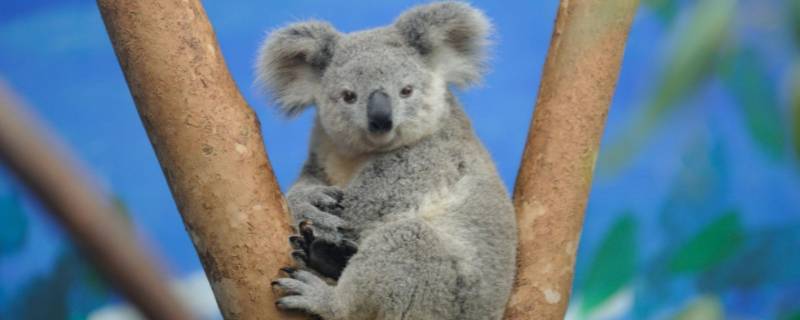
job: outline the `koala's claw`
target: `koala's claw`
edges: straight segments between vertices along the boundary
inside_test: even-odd
[[[315,238],[313,229],[312,227],[313,223],[309,220],[305,220],[301,222],[300,223],[298,229],[306,244],[309,244],[313,242]]]
[[[338,279],[350,258],[358,251],[358,246],[354,241],[348,240],[341,240],[338,244],[321,239],[316,238],[310,222],[302,221],[299,227],[301,235],[294,235],[289,237],[289,241],[291,245],[295,250],[291,254],[294,259],[300,265],[311,269],[326,277],[334,279]]]
[[[297,270],[293,268],[289,267],[283,267],[285,268],[281,268],[280,270],[290,276],[296,272]]]
[[[304,265],[308,266],[308,257],[304,250],[296,250],[291,253],[292,257],[296,260]]]
[[[292,248],[296,250],[302,250],[306,251],[308,250],[306,242],[302,236],[294,235],[289,237],[289,240]]]

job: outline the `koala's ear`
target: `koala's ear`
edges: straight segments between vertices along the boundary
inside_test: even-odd
[[[408,44],[416,49],[427,63],[444,77],[448,83],[452,83],[463,87],[478,81],[484,71],[486,52],[492,27],[488,19],[481,11],[461,2],[442,2],[413,8],[401,15],[396,21],[394,25]]]
[[[310,105],[315,103],[314,94],[319,88],[322,74],[329,64],[334,54],[334,47],[340,35],[328,22],[310,21],[293,24],[272,32],[267,38],[260,50],[256,68],[258,81],[270,92],[285,114],[290,115],[298,114]]]

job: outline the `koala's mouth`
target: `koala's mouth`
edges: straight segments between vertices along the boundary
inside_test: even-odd
[[[383,150],[391,148],[393,143],[397,138],[398,135],[397,130],[391,130],[384,133],[373,133],[367,132],[365,135],[365,139],[372,148],[379,150]]]

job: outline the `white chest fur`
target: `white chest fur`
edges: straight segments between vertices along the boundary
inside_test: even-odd
[[[348,157],[342,156],[334,152],[328,152],[323,155],[322,164],[330,182],[334,185],[340,187],[346,186],[352,179],[366,161],[366,157],[362,156]]]

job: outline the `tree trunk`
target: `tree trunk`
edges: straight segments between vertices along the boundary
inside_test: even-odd
[[[628,32],[639,0],[562,0],[559,10],[542,78],[535,110],[514,192],[514,201],[517,212],[520,241],[516,284],[506,314],[506,319],[563,319],[569,302],[577,250],[587,201],[600,142],[609,107],[617,81]]]
[[[227,319],[281,319],[287,317],[276,310],[270,284],[280,268],[291,263],[287,238],[291,231],[286,206],[266,155],[258,120],[239,92],[226,66],[211,26],[199,0],[97,0],[107,30],[143,123],[158,158],[186,227],[207,274],[223,316]]]

